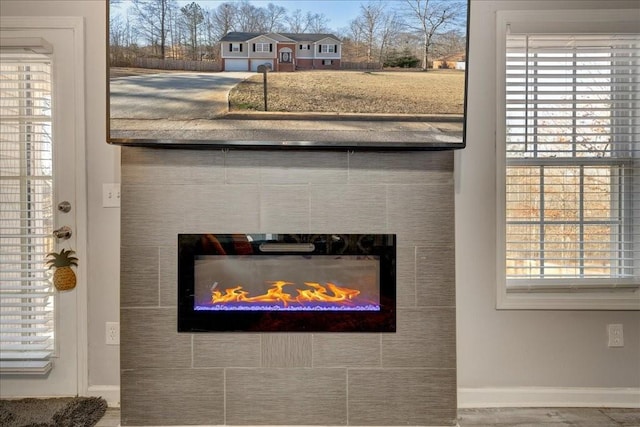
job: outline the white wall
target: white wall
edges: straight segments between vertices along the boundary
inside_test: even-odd
[[[456,261],[458,345],[458,373],[459,405],[489,404],[498,400],[515,403],[521,398],[560,403],[572,398],[587,400],[598,399],[593,395],[602,392],[615,401],[621,390],[590,390],[594,388],[640,388],[640,312],[574,311],[496,311],[496,282],[496,183],[495,141],[496,121],[496,37],[495,11],[503,9],[564,9],[633,8],[640,10],[639,1],[539,1],[504,1],[472,0],[470,49],[467,148],[456,154]],[[625,348],[607,348],[606,326],[609,322],[624,324]],[[633,397],[640,405],[640,394],[623,393],[621,398]],[[557,388],[568,388],[572,389],[561,391]]]
[[[519,387],[640,388],[640,312],[550,311],[495,311],[495,171],[494,148],[495,118],[495,11],[501,9],[539,9],[545,7],[559,9],[579,9],[613,7],[638,7],[638,1],[527,0],[507,1],[472,0],[469,98],[468,148],[457,153],[456,233],[458,330],[458,384],[463,389],[458,402],[464,404],[483,400],[487,388],[509,391]],[[106,14],[105,1],[1,0],[1,12],[6,16],[84,16],[86,25],[87,144],[88,236],[89,389],[97,394],[108,394],[111,386],[119,386],[119,347],[104,345],[104,322],[119,320],[119,209],[101,208],[102,184],[120,181],[120,150],[105,143]],[[609,322],[624,324],[626,346],[621,349],[606,348],[606,326]],[[497,398],[509,399],[498,391]]]

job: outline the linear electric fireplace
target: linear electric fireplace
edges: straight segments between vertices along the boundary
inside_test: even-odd
[[[395,235],[384,234],[179,234],[178,239],[178,332],[230,331],[275,332],[291,331],[326,332],[395,332],[395,294]]]

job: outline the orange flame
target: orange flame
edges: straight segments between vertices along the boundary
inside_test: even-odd
[[[291,303],[320,302],[328,302],[342,304],[350,304],[353,299],[360,294],[359,290],[340,287],[332,283],[327,283],[326,287],[314,282],[305,282],[305,285],[312,289],[296,289],[298,295],[295,297],[283,290],[284,286],[289,285],[294,285],[294,283],[285,281],[273,281],[271,287],[262,295],[250,297],[248,292],[244,290],[242,286],[227,289],[223,292],[216,290],[212,291],[212,303],[243,302],[253,303],[254,302],[264,302],[281,303],[286,307]],[[331,293],[332,294],[328,294],[327,287]]]

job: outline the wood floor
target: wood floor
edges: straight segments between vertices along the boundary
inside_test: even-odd
[[[559,427],[563,426],[590,427],[640,427],[640,409],[598,408],[499,408],[495,409],[462,409],[458,411],[459,427]],[[116,427],[120,425],[120,411],[116,409],[109,409],[104,417],[98,423],[95,427]]]
[[[546,427],[574,426],[581,427],[615,427],[619,426],[630,427],[640,427],[640,409],[598,408],[497,408],[495,409],[459,409],[458,414],[458,422],[461,427],[488,427],[492,426],[505,427],[511,426],[524,427],[533,427],[537,426]]]

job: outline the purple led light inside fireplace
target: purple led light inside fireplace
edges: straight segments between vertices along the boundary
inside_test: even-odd
[[[349,307],[321,306],[289,306],[285,307],[278,305],[262,305],[258,306],[240,305],[229,304],[225,305],[198,306],[194,308],[197,311],[276,311],[280,310],[291,311],[379,311],[380,309],[379,305],[369,305]]]

